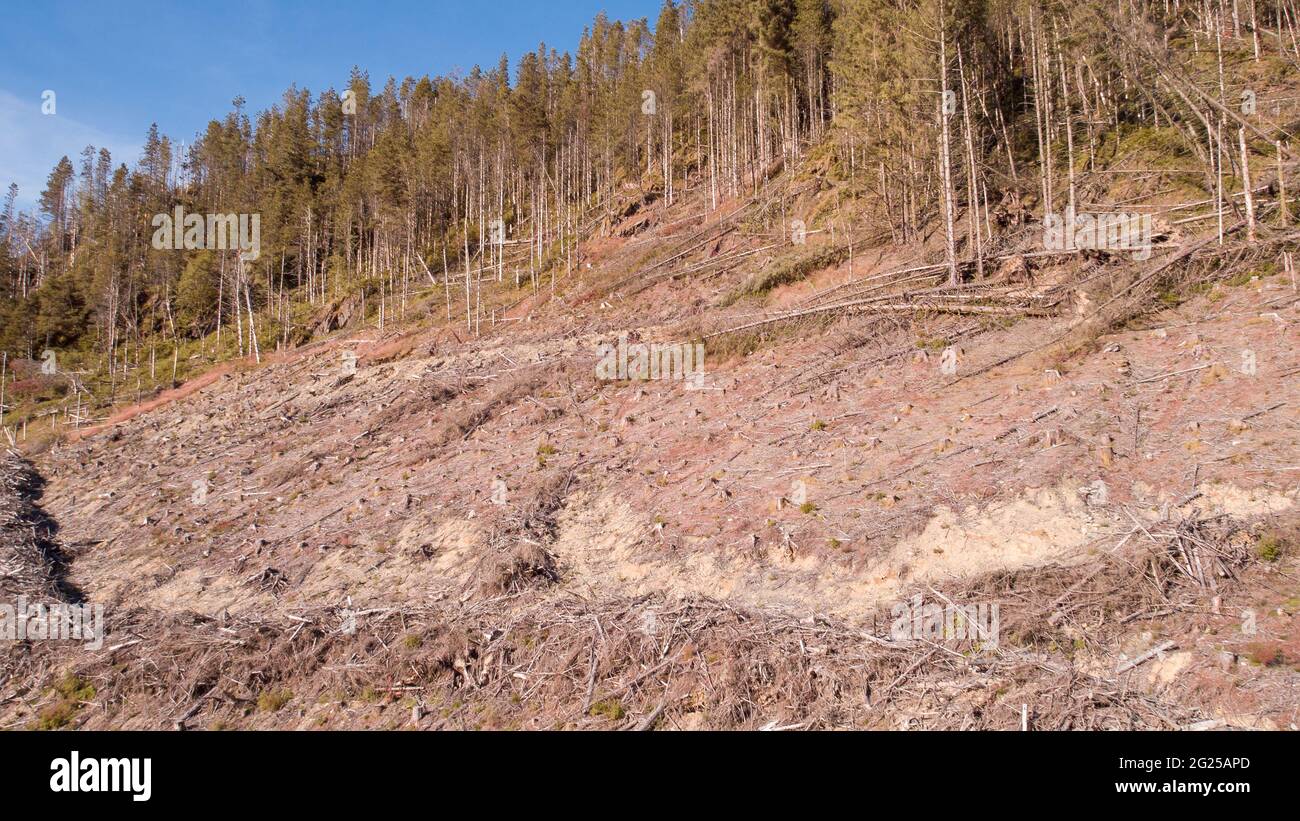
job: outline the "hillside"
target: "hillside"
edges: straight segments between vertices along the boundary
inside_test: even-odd
[[[954,143],[932,171],[870,191],[839,145],[861,125],[805,134],[792,152],[751,165],[751,183],[719,194],[705,165],[684,160],[671,195],[663,176],[621,181],[574,235],[560,228],[546,256],[511,240],[470,250],[443,272],[426,253],[414,286],[384,293],[382,313],[365,287],[320,300],[256,349],[114,403],[85,385],[58,397],[64,420],[26,438],[10,417],[0,560],[8,593],[103,605],[108,631],[102,647],[20,641],[0,659],[0,727],[163,728],[674,729],[1295,729],[1300,676],[1300,489],[1295,478],[1300,429],[1295,158],[1267,138],[1300,126],[1293,52],[1253,57],[1252,29],[1219,45],[1277,109],[1242,155],[1256,176],[1221,151],[1217,192],[1179,139],[1193,114],[1166,110],[1172,90],[1214,85],[1203,31],[1179,28],[1150,109],[1083,110],[1050,164],[1026,142]],[[1152,218],[1148,248],[1052,246],[1046,223],[1067,198],[1082,213],[1131,212]],[[703,350],[698,378],[635,378],[638,344]],[[998,605],[993,635],[963,633],[963,620],[910,624],[915,602],[940,611]],[[966,167],[943,187],[943,158]],[[1116,65],[1147,52],[1114,47]]]

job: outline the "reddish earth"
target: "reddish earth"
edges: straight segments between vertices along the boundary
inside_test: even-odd
[[[757,300],[726,298],[767,261],[656,282],[632,296],[608,286],[646,268],[651,239],[690,245],[702,225],[669,212],[636,237],[590,243],[555,295],[522,293],[474,338],[459,321],[400,334],[353,331],[249,368],[225,366],[71,437],[36,460],[47,482],[41,502],[71,558],[67,578],[91,600],[119,613],[119,642],[92,657],[39,653],[22,661],[32,681],[68,673],[95,681],[104,703],[77,719],[86,726],[166,726],[201,694],[189,719],[210,726],[616,726],[652,719],[675,726],[1008,726],[1011,707],[1034,702],[1040,727],[1293,726],[1297,718],[1296,585],[1297,290],[1282,274],[1217,285],[1097,335],[1071,353],[1041,352],[1072,327],[1069,315],[1008,320],[923,312],[897,319],[849,314],[769,328],[763,338],[706,341],[707,383],[597,381],[596,348],[629,328],[633,340],[680,342],[794,307],[838,284],[918,263],[932,248],[871,247]],[[915,595],[1000,601],[1007,637],[986,669],[968,644],[952,656],[896,645],[889,635],[890,607]],[[23,727],[57,698],[40,688],[0,696],[0,724]],[[230,664],[236,688],[216,675],[148,682],[161,651],[180,669]],[[771,241],[746,235],[688,253],[684,267]],[[1176,646],[1119,676],[1115,666],[1169,640]],[[1043,283],[1085,276],[1068,264],[1037,273]],[[256,706],[274,687],[294,695],[283,709]],[[341,633],[338,619],[360,612],[361,630]],[[940,367],[947,346],[956,349],[956,374]],[[1253,635],[1239,629],[1246,609],[1256,614]]]

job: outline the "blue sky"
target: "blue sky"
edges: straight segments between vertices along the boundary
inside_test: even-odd
[[[75,162],[86,144],[109,148],[116,163],[134,164],[150,124],[156,121],[164,134],[188,142],[212,119],[225,115],[236,95],[245,97],[250,112],[268,108],[293,83],[316,94],[328,87],[343,88],[354,64],[369,72],[373,88],[381,89],[387,77],[433,75],[495,64],[504,51],[515,65],[519,55],[544,43],[560,51],[575,50],[582,31],[602,9],[612,19],[656,18],[661,0],[372,0],[350,3],[333,0],[224,0],[214,3],[43,0],[33,3],[7,3],[0,24],[0,190],[17,181],[22,207],[31,208],[55,163],[65,154]],[[42,92],[55,91],[55,114],[42,115]]]

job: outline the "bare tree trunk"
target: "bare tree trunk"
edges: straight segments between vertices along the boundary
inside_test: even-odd
[[[473,333],[472,302],[471,269],[469,252],[468,237],[468,219],[466,215],[464,223],[464,250],[466,310],[467,329],[467,333]],[[466,206],[468,210],[468,202]]]
[[[1278,191],[1279,213],[1281,223],[1284,227],[1290,223],[1290,214],[1289,205],[1286,192],[1282,157],[1283,153],[1281,140],[1275,142],[1277,157]]]
[[[450,280],[446,250],[446,243],[444,238],[442,251],[444,274],[444,286],[446,302],[446,309],[447,319],[450,323],[452,317],[450,299]]]
[[[948,118],[948,101],[950,92],[948,82],[946,44],[945,7],[941,0],[939,8],[940,25],[939,30],[941,95],[938,108],[941,125],[942,144],[941,167],[946,235],[946,259],[949,272],[949,283],[955,286],[960,282],[956,262],[954,228],[954,210],[950,150],[950,130]]]
[[[1242,172],[1247,221],[1248,240],[1253,243],[1257,240],[1255,211],[1249,162],[1249,157],[1244,128],[1239,128],[1239,140],[1241,152]]]
[[[216,350],[218,357],[221,349],[221,338],[223,319],[224,289],[225,281],[225,256],[222,254],[219,278],[219,285],[216,339]]]
[[[256,363],[261,364],[260,353],[260,347],[257,340],[254,318],[251,302],[250,290],[246,286],[244,290],[245,302],[248,313],[250,348],[254,354]]]
[[[1077,206],[1076,197],[1076,186],[1074,160],[1073,121],[1071,114],[1069,88],[1063,57],[1060,46],[1059,33],[1056,37],[1058,67],[1062,84],[1063,106],[1063,113],[1066,127],[1067,143],[1068,183],[1069,187],[1068,194],[1069,212],[1075,215]]]
[[[979,211],[978,174],[974,146],[974,138],[969,106],[970,98],[964,67],[962,52],[959,45],[958,52],[959,75],[962,93],[963,116],[968,165],[968,196],[969,234],[973,237],[978,278],[982,280],[984,276],[983,245]]]

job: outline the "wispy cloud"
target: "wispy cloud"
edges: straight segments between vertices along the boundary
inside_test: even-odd
[[[50,172],[61,157],[66,155],[76,166],[81,151],[88,145],[108,149],[113,156],[114,166],[124,162],[131,166],[138,160],[141,149],[141,141],[108,133],[58,113],[47,115],[42,113],[40,96],[30,100],[21,98],[0,88],[0,192],[14,182],[19,185],[19,208],[33,210]]]

